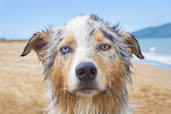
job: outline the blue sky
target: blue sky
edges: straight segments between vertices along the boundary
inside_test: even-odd
[[[171,22],[171,0],[102,0],[62,0],[0,0],[0,37],[4,37],[10,39],[14,39],[18,38],[20,39],[27,38],[27,39],[31,37],[33,33],[44,29],[51,25],[61,26],[75,16],[82,14],[89,14],[91,13],[96,14],[112,24],[120,22],[120,26],[122,30],[128,31],[132,31],[140,29],[144,27],[150,26],[154,26],[166,23]]]

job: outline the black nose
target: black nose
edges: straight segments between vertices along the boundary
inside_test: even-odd
[[[90,62],[86,62],[88,63],[80,63],[76,68],[76,75],[80,80],[85,81],[89,81],[94,80],[97,74],[97,70],[94,64]]]

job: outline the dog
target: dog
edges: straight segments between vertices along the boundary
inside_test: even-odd
[[[131,73],[130,68],[131,64],[130,59],[134,53],[138,58],[143,59],[144,57],[141,52],[138,42],[133,35],[129,33],[121,32],[117,26],[112,26],[95,15],[82,15],[74,18],[65,25],[61,27],[51,27],[45,31],[35,33],[29,41],[24,50],[21,56],[24,56],[30,53],[31,49],[36,52],[39,59],[42,63],[44,67],[45,78],[49,83],[49,93],[48,91],[50,102],[46,109],[45,113],[52,114],[129,114],[132,112],[128,102],[127,84],[131,83]]]

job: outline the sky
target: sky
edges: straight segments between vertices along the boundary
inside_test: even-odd
[[[68,22],[71,19],[76,16],[86,14],[96,14],[100,17],[107,21],[113,25],[120,22],[120,27],[122,31],[130,32],[141,29],[145,27],[151,26],[155,26],[171,22],[171,0],[0,0],[0,37],[3,37],[7,39],[29,39],[33,33],[43,30],[47,29],[51,25],[61,26]]]

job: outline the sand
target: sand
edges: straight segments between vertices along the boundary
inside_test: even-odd
[[[44,80],[43,72],[43,68],[41,64],[38,60],[34,52],[25,57],[20,57],[24,47],[26,45],[26,41],[18,41],[12,42],[0,41],[0,114],[39,114],[45,107],[48,101],[45,99],[46,83],[42,81]],[[129,102],[137,105],[134,109],[135,114],[171,114],[171,70],[164,69],[146,64],[138,63],[133,62],[132,70],[133,74],[133,83],[131,87],[130,85],[129,92]]]

